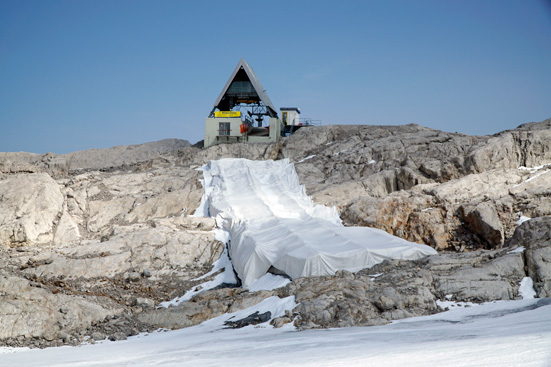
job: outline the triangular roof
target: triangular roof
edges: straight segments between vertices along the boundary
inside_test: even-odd
[[[245,72],[248,79],[251,83],[259,99],[267,109],[267,113],[272,117],[277,117],[277,113],[275,108],[273,104],[269,98],[265,90],[257,76],[254,71],[246,61],[242,58],[238,63],[228,80],[214,104],[214,109],[219,108],[219,104],[220,105],[240,70],[242,70]]]

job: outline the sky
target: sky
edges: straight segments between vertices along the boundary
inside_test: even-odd
[[[205,121],[216,99],[239,60],[243,57],[255,71],[276,108],[299,107],[303,117],[321,120],[322,124],[363,124],[392,125],[414,123],[441,130],[476,135],[493,134],[529,122],[551,118],[551,0],[377,1],[230,1],[108,0],[0,0],[0,152],[20,151],[64,154],[72,151],[142,143],[168,138],[180,138],[195,143],[203,138]]]

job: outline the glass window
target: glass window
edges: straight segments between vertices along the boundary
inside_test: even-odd
[[[228,122],[220,122],[219,125],[219,135],[222,136],[229,136],[230,134],[230,123]]]

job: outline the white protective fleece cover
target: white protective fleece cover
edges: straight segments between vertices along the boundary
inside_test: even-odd
[[[331,275],[339,270],[358,271],[389,259],[399,259],[412,260],[435,254],[435,250],[428,246],[407,241],[378,229],[363,227],[344,227],[335,208],[314,204],[306,194],[304,186],[300,185],[294,166],[288,159],[276,161],[257,161],[230,158],[209,162],[203,168],[205,194],[198,214],[216,217],[217,225],[231,234],[230,254],[234,267],[245,287],[264,275],[272,265],[292,277]]]

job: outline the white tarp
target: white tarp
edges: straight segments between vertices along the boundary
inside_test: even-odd
[[[234,267],[245,287],[262,276],[273,266],[292,277],[330,275],[339,270],[357,271],[370,267],[387,259],[400,259],[413,260],[437,253],[431,247],[407,241],[377,229],[364,227],[343,227],[336,209],[314,204],[299,181],[293,165],[287,159],[276,161],[257,161],[229,158],[210,162],[203,167],[205,193],[200,211],[205,215],[216,217],[217,225],[231,233],[230,253]]]

